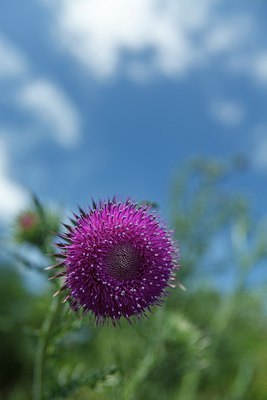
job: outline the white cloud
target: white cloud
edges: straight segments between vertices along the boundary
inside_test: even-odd
[[[1,138],[0,145],[0,194],[1,192],[0,201],[0,220],[7,220],[25,207],[29,199],[26,191],[16,183],[11,180],[8,174],[8,170],[9,164],[8,156],[5,144]]]
[[[221,4],[221,0],[203,0],[199,2],[194,0],[74,0],[42,0],[50,5],[54,16],[54,35],[69,53],[98,78],[107,78],[116,73],[123,60],[123,66],[132,78],[143,80],[149,77],[149,72],[153,74],[158,73],[177,76],[182,74],[193,68],[206,63],[209,58],[215,55],[235,52],[236,48],[243,45],[250,34],[251,22],[249,17],[242,18],[238,15],[233,15],[229,18],[223,17],[216,7]],[[140,59],[140,55],[146,51],[150,51],[150,56]],[[125,55],[130,55],[130,60],[125,61]]]
[[[66,49],[84,65],[90,69],[96,76],[105,77],[112,75],[116,70],[125,52],[139,53],[146,50],[153,51],[149,63],[156,69],[166,74],[183,72],[198,58],[197,49],[192,47],[192,42],[189,36],[198,34],[204,27],[210,12],[210,0],[205,0],[200,3],[190,0],[186,2],[175,0],[156,1],[152,0],[76,0],[75,2],[67,0],[56,1],[49,1],[56,15],[56,25],[60,39]]]
[[[220,122],[227,125],[233,126],[238,125],[243,121],[244,117],[244,110],[241,104],[233,101],[227,100],[222,100],[218,101],[214,101],[211,107],[211,112],[213,117],[214,117]]]
[[[61,89],[50,81],[49,80],[31,80],[25,83],[18,93],[17,99],[20,106],[32,114],[47,130],[49,132],[54,136],[59,143],[65,146],[71,146],[76,143],[79,138],[80,132],[80,117],[74,106]]]
[[[21,77],[26,74],[28,69],[28,65],[25,57],[22,52],[21,52],[12,44],[5,38],[0,34],[0,78],[16,78]]]

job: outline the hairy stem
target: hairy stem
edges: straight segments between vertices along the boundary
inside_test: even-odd
[[[53,297],[51,303],[50,308],[44,320],[41,330],[37,345],[34,369],[33,386],[33,400],[43,400],[43,380],[46,352],[48,341],[49,336],[56,312],[58,308],[59,301],[59,297]]]

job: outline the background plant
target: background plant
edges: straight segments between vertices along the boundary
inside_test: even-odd
[[[1,380],[1,399],[29,399],[32,392],[35,399],[123,399],[233,400],[266,399],[267,393],[266,375],[267,371],[266,324],[266,301],[263,268],[266,261],[267,242],[265,218],[255,219],[246,196],[229,192],[227,184],[240,164],[197,159],[188,163],[174,179],[170,199],[170,225],[174,228],[181,252],[181,269],[177,277],[188,290],[173,289],[164,306],[148,319],[139,324],[129,325],[123,322],[120,328],[109,326],[95,327],[90,319],[69,312],[69,306],[52,297],[57,288],[55,283],[45,284],[50,275],[42,269],[52,261],[47,254],[52,252],[54,238],[59,229],[59,221],[62,216],[50,211],[34,197],[32,209],[26,211],[35,223],[29,232],[21,227],[21,215],[14,223],[12,240],[2,239],[0,326]],[[43,290],[34,294],[26,288],[20,272],[21,267],[34,270],[43,275]],[[32,261],[31,254],[38,252],[38,262]]]

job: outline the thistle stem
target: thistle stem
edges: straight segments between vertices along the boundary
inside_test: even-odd
[[[38,341],[37,346],[35,361],[34,367],[33,386],[33,400],[43,400],[43,382],[46,353],[49,335],[54,319],[54,317],[58,308],[59,300],[59,296],[52,298],[50,308],[45,318],[43,323]]]

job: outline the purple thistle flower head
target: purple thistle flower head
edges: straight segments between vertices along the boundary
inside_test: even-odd
[[[171,234],[150,209],[147,205],[141,206],[130,201],[120,202],[115,199],[97,204],[93,203],[93,208],[86,212],[80,209],[80,215],[74,214],[73,226],[65,225],[67,232],[59,236],[66,242],[56,244],[60,247],[60,253],[56,255],[61,261],[54,267],[63,266],[64,270],[55,276],[65,276],[65,282],[62,288],[68,291],[66,299],[70,300],[71,305],[74,310],[83,309],[84,313],[90,311],[94,314],[97,323],[102,323],[110,319],[115,325],[122,316],[129,320],[136,316],[138,320],[149,311],[152,305],[160,305],[176,269],[178,252],[171,238]]]

